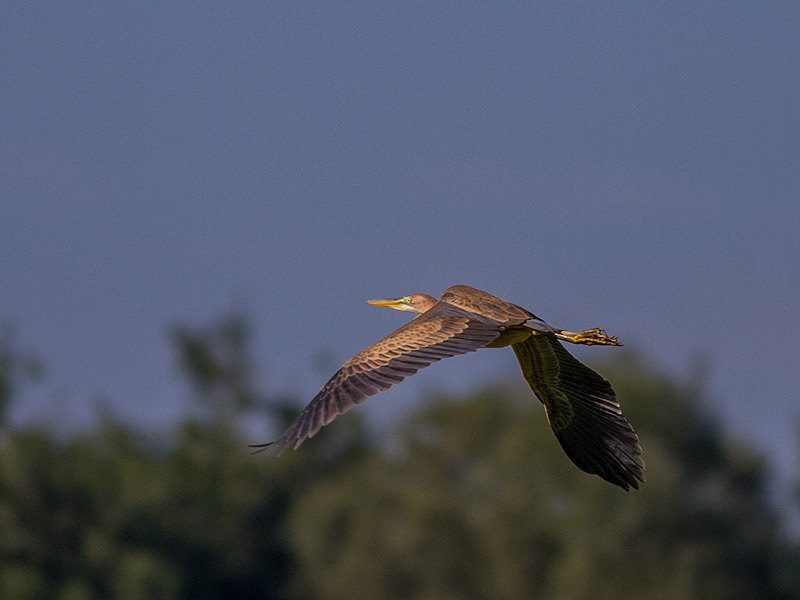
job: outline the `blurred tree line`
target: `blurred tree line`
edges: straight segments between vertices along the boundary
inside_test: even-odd
[[[303,403],[271,402],[255,389],[247,320],[234,316],[206,328],[177,327],[171,333],[177,356],[202,410],[179,424],[168,439],[155,438],[107,416],[91,430],[64,440],[41,428],[3,429],[0,438],[0,599],[101,599],[309,598],[484,599],[787,599],[800,597],[800,547],[784,530],[780,515],[768,500],[766,463],[750,448],[725,436],[718,421],[704,410],[698,385],[678,382],[650,370],[629,353],[600,369],[614,384],[627,416],[639,433],[645,453],[647,481],[640,491],[628,493],[574,468],[549,431],[541,406],[522,385],[491,385],[463,398],[440,398],[426,402],[397,427],[390,440],[372,442],[357,411],[339,419],[295,453],[251,455],[241,426],[249,417],[269,415],[277,432],[294,417]],[[0,344],[0,411],[6,409],[36,363],[18,351],[7,334]]]

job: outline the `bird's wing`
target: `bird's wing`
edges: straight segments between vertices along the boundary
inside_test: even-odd
[[[536,395],[544,405],[548,420],[560,444],[570,459],[579,467],[627,490],[631,486],[638,489],[638,481],[644,481],[644,465],[637,435],[622,413],[610,383],[573,357],[552,334],[535,334],[512,346],[518,358],[525,378]]]
[[[378,392],[385,390],[421,369],[440,359],[474,351],[485,347],[499,335],[504,326],[444,302],[440,303],[348,360],[331,378],[277,441],[254,447],[278,446],[282,450],[294,444],[295,449],[306,439],[316,434],[321,427]]]

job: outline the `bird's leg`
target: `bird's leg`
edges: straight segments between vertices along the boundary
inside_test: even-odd
[[[607,334],[605,331],[599,328],[584,330],[578,333],[559,330],[554,333],[557,338],[566,341],[576,344],[595,345],[607,345],[618,346],[620,345],[615,336]]]

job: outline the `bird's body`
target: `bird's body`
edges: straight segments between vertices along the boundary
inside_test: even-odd
[[[420,314],[416,318],[354,356],[339,369],[278,440],[260,446],[297,447],[338,415],[438,360],[488,347],[512,346],[519,360],[524,377],[545,408],[548,420],[563,449],[577,466],[626,489],[645,479],[638,437],[622,414],[610,384],[567,352],[558,339],[580,344],[618,345],[616,339],[597,329],[574,333],[554,328],[524,308],[483,291],[458,284],[447,289],[438,301],[426,294],[416,294],[397,299],[369,301],[374,304]]]

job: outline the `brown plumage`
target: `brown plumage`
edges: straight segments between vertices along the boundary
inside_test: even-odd
[[[566,454],[577,466],[627,490],[644,480],[644,467],[637,435],[622,414],[610,384],[567,352],[558,339],[580,344],[618,345],[615,338],[598,329],[574,333],[554,328],[523,308],[486,292],[462,285],[449,287],[438,301],[423,293],[396,299],[369,301],[374,304],[420,314],[416,318],[354,356],[339,369],[276,442],[254,446],[261,449],[274,445],[283,450],[292,445],[296,448],[339,415],[438,360],[488,347],[512,346],[520,363],[524,377],[544,406],[549,423]]]

